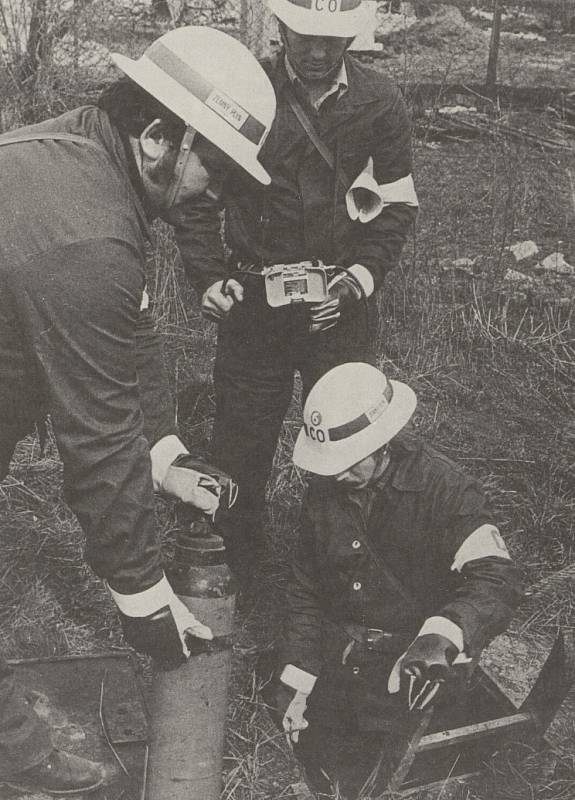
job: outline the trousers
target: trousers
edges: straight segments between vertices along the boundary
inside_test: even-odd
[[[0,779],[22,771],[37,765],[50,753],[53,748],[48,725],[35,714],[15,676],[12,668],[0,655]]]
[[[242,577],[263,543],[261,522],[266,488],[283,422],[292,398],[296,371],[300,373],[303,390],[303,401],[316,381],[334,366],[351,361],[374,361],[376,318],[375,298],[371,298],[365,304],[360,302],[332,328],[324,332],[309,334],[309,311],[305,304],[272,308],[266,304],[262,276],[250,276],[245,278],[244,301],[233,308],[228,317],[220,323],[214,377],[216,404],[211,456],[217,465],[233,477],[239,487],[238,500],[231,513],[222,520],[220,527],[225,540],[230,566]]]

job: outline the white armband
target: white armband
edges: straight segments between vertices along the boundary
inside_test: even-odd
[[[365,168],[358,176],[346,193],[346,205],[349,216],[353,221],[358,220],[363,223],[369,222],[379,215],[386,206],[397,203],[402,203],[414,207],[419,205],[413,181],[411,174],[387,184],[378,184],[373,174],[373,159],[370,155]]]
[[[154,491],[160,491],[166,474],[169,468],[177,456],[189,452],[176,434],[170,434],[158,440],[153,446],[150,451],[152,466],[152,476]]]
[[[311,693],[317,680],[317,677],[291,664],[285,666],[280,677],[281,682],[306,696]]]
[[[474,560],[489,557],[497,557],[511,560],[507,547],[497,528],[493,525],[489,524],[484,524],[471,533],[461,545],[456,553],[451,570],[460,572],[464,565]]]

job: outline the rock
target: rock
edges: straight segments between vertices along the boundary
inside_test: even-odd
[[[504,280],[516,283],[533,283],[533,278],[521,272],[512,269],[508,269],[504,276]]]
[[[545,271],[554,272],[563,275],[571,275],[575,274],[575,267],[566,262],[563,253],[556,252],[549,255],[544,259],[540,263],[538,266]]]
[[[528,240],[511,245],[508,249],[515,257],[516,263],[531,257],[539,253],[539,249],[535,242]]]
[[[454,115],[460,113],[467,113],[465,112],[473,113],[477,113],[477,108],[473,106],[469,107],[465,106],[457,105],[455,106],[445,106],[438,109],[438,114],[449,115]]]

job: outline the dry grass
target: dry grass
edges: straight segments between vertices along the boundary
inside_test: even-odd
[[[524,238],[534,239],[546,254],[562,240],[567,261],[575,263],[571,232],[575,215],[569,181],[570,155],[548,156],[523,143],[499,140],[437,145],[423,138],[416,147],[418,186],[423,208],[416,237],[407,245],[402,267],[390,278],[382,292],[379,361],[390,375],[407,381],[418,391],[419,405],[414,424],[441,449],[483,480],[494,503],[503,531],[530,584],[542,580],[528,627],[535,632],[574,626],[574,601],[572,585],[575,495],[574,361],[573,308],[532,296],[514,297],[503,279],[507,263],[506,246]],[[61,468],[52,440],[42,457],[35,437],[20,444],[10,478],[0,487],[2,563],[0,570],[0,645],[4,654],[19,657],[86,652],[122,644],[117,621],[104,587],[82,563],[82,533],[61,498]],[[260,697],[255,672],[257,654],[273,646],[282,618],[281,591],[294,538],[304,481],[289,459],[301,417],[296,397],[286,421],[269,488],[269,548],[256,600],[240,614],[230,709],[224,797],[228,800],[272,800],[288,796],[288,786],[301,779],[286,742],[272,727]],[[159,225],[149,267],[157,320],[165,339],[167,361],[185,438],[194,445],[208,441],[214,408],[211,378],[216,328],[200,319],[192,293],[185,286],[171,235]],[[552,775],[543,756],[523,751],[506,754],[489,766],[488,779],[475,785],[443,786],[424,796],[438,800],[569,800],[575,796],[574,766],[566,757]],[[474,277],[450,269],[454,258],[472,258],[477,271]],[[164,528],[169,522],[169,510],[163,503],[158,510]]]

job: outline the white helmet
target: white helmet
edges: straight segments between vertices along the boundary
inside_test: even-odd
[[[274,90],[265,72],[247,48],[234,38],[220,31],[208,27],[187,26],[170,31],[155,41],[137,61],[116,53],[110,54],[116,65],[131,79],[229,156],[263,184],[270,184],[270,177],[256,158],[268,134],[275,115],[276,101]]]
[[[366,12],[361,0],[267,0],[270,10],[289,28],[299,34],[329,37],[339,37],[352,38],[359,34],[366,24]]]
[[[413,414],[417,401],[414,391],[404,383],[387,379],[385,375],[373,366],[365,363],[353,362],[335,367],[319,379],[308,394],[304,409],[304,424],[298,435],[293,454],[294,463],[305,470],[321,475],[337,475],[370,455],[392,439],[407,423]]]

